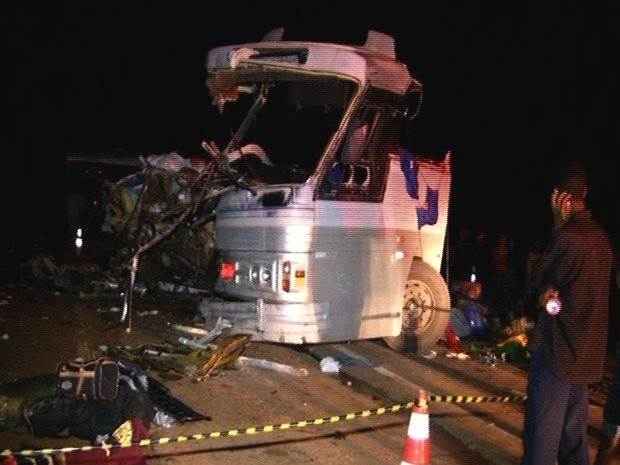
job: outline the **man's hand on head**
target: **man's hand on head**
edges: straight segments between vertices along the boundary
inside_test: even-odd
[[[553,192],[551,196],[551,209],[553,214],[554,222],[554,226],[557,227],[561,225],[564,222],[571,212],[572,195],[570,193],[554,188]]]

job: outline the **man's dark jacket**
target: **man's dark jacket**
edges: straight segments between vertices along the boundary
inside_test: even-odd
[[[607,344],[610,285],[613,255],[609,237],[601,226],[594,219],[588,209],[573,214],[566,222],[552,231],[548,245],[542,258],[533,271],[526,286],[526,294],[533,299],[537,299],[549,284],[558,290],[562,305],[561,312],[553,317],[541,308],[528,348],[532,351],[542,350],[546,360],[557,376],[572,384],[586,384],[599,381],[602,377]]]

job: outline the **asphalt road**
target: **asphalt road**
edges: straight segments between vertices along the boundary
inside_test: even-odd
[[[430,402],[428,431],[432,464],[518,465],[521,448],[520,437],[527,370],[507,364],[489,366],[476,359],[462,360],[445,357],[445,347],[437,345],[435,357],[397,354],[373,340],[347,344],[319,345],[303,348],[251,341],[243,350],[243,357],[288,367],[288,371],[236,363],[214,371],[211,376],[199,383],[174,370],[149,367],[149,372],[171,390],[172,395],[212,419],[177,423],[169,427],[153,423],[149,432],[151,441],[140,450],[150,464],[216,463],[345,464],[367,465],[401,463],[412,411],[405,407],[423,389],[430,395],[499,396],[511,398],[507,403]],[[182,334],[175,326],[202,328],[195,298],[167,293],[142,295],[134,300],[131,328],[118,322],[124,296],[117,291],[95,292],[89,277],[89,263],[63,270],[76,286],[54,286],[49,280],[32,282],[32,270],[43,263],[32,256],[21,262],[3,260],[0,287],[0,389],[10,383],[54,372],[58,362],[76,357],[92,358],[105,347],[140,347],[174,341]],[[77,438],[53,439],[32,437],[23,425],[17,424],[0,432],[0,451],[40,450],[45,447],[89,446],[89,442]],[[592,451],[598,442],[602,405],[614,360],[608,361],[609,377],[592,391],[590,430]],[[342,361],[338,375],[322,371],[320,362],[330,356]],[[37,392],[24,389],[21,396],[35,396]]]
[[[365,465],[400,463],[406,442],[411,410],[403,404],[397,411],[382,411],[384,407],[392,407],[394,403],[363,391],[333,374],[321,371],[319,360],[309,353],[276,344],[251,342],[243,349],[243,356],[251,359],[277,363],[293,371],[272,370],[259,366],[235,364],[217,370],[200,384],[174,370],[148,369],[153,376],[169,388],[173,396],[199,412],[209,415],[211,420],[177,422],[170,427],[154,424],[150,430],[151,443],[141,449],[149,464],[218,463],[254,464],[259,463]],[[86,358],[94,356],[104,347],[136,347],[161,344],[179,337],[174,325],[191,326],[194,303],[185,299],[147,298],[135,300],[131,331],[118,323],[120,299],[56,292],[31,286],[6,285],[1,288],[0,325],[2,359],[0,382],[10,383],[53,372],[60,361],[80,356]],[[431,427],[428,437],[433,464],[492,464],[489,460],[441,428]],[[72,437],[57,439],[32,437],[22,423],[0,433],[0,450],[15,452],[47,448],[88,447],[89,441]],[[25,396],[33,396],[38,393],[25,389],[21,392]],[[202,439],[191,439],[197,434],[203,434]]]

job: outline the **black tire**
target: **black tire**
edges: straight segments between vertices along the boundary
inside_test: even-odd
[[[384,342],[393,350],[403,353],[414,353],[432,348],[444,333],[450,317],[451,304],[449,290],[443,277],[430,265],[420,260],[413,260],[404,292],[401,333],[397,336],[383,337]]]

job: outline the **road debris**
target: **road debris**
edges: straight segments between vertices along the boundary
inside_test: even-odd
[[[243,356],[239,356],[236,361],[237,366],[252,366],[275,371],[295,376],[308,376],[308,370],[304,368],[300,368],[264,359]]]

